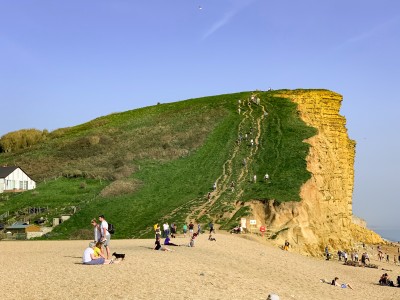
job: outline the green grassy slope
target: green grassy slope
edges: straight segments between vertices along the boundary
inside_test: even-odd
[[[254,199],[275,199],[279,201],[297,201],[301,185],[309,178],[305,160],[309,147],[303,140],[315,134],[315,129],[306,126],[298,117],[295,104],[286,99],[274,98],[273,92],[257,92],[261,105],[246,105],[251,93],[246,92],[236,94],[222,95],[159,105],[102,117],[78,126],[57,130],[49,134],[47,140],[30,148],[13,153],[0,153],[0,164],[17,164],[39,182],[37,191],[14,195],[3,195],[0,199],[0,214],[9,210],[15,220],[23,217],[35,219],[41,215],[22,215],[27,207],[46,207],[47,211],[41,214],[50,220],[61,212],[68,213],[74,205],[78,210],[70,219],[54,229],[48,238],[85,238],[91,234],[90,219],[102,214],[117,227],[115,238],[151,236],[152,224],[166,220],[181,225],[188,218],[206,220],[213,219],[226,226],[248,212],[246,208],[238,208],[238,204]],[[217,179],[218,189],[211,203],[207,203],[206,195]],[[250,147],[250,138],[260,137],[257,147]],[[247,133],[249,138],[237,144],[238,135]],[[117,182],[132,187],[127,189],[117,189]],[[266,171],[272,178],[267,182],[261,180]],[[235,182],[235,192],[230,190],[229,185],[231,181]],[[242,100],[241,114],[238,113],[238,99]],[[258,181],[254,183],[250,179],[257,174]],[[104,193],[107,186],[113,193]],[[242,164],[246,158],[246,167]]]

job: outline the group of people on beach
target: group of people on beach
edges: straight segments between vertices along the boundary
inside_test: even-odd
[[[170,233],[168,223],[164,223],[163,228],[164,229],[162,232],[159,224],[154,224],[155,238],[155,245],[154,250],[169,251],[174,251],[166,246],[185,246],[194,247],[196,238],[202,233],[201,229],[201,225],[199,222],[197,225],[197,232],[194,232],[194,223],[190,222],[187,226],[185,223],[182,227],[182,233],[185,238],[187,233],[189,229],[189,236],[190,240],[188,244],[179,245],[172,242],[170,238],[176,238],[177,228],[176,224],[173,223],[171,226],[173,225],[175,229],[175,233],[173,234]],[[215,233],[214,225],[211,221],[209,224],[210,232],[209,236],[209,240],[216,241],[216,239],[212,237],[212,233]],[[164,237],[164,241],[163,245],[161,245],[161,237]]]
[[[394,282],[395,281],[392,281],[388,274],[389,273],[385,273],[380,277],[379,282],[380,285],[389,286],[395,287],[396,286]],[[400,287],[400,276],[397,276],[397,287]]]
[[[108,223],[103,215],[99,215],[98,219],[100,223],[94,218],[90,221],[94,229],[94,241],[90,242],[88,247],[84,251],[82,259],[82,263],[88,265],[109,264],[115,262],[111,259],[110,248],[111,233],[108,230]]]

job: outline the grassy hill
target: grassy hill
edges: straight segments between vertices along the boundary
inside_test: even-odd
[[[90,219],[103,213],[116,227],[115,238],[145,237],[151,235],[152,224],[166,221],[178,223],[179,228],[187,220],[199,220],[204,223],[212,219],[228,229],[242,216],[249,213],[246,202],[252,199],[286,201],[299,201],[300,186],[310,178],[305,161],[309,146],[302,141],[316,134],[316,129],[307,126],[299,119],[295,104],[286,99],[274,97],[274,92],[245,92],[189,100],[167,104],[163,104],[101,117],[84,124],[73,127],[59,129],[47,134],[44,139],[28,148],[0,154],[0,164],[19,165],[39,183],[36,190],[14,195],[4,194],[0,196],[0,214],[9,211],[11,216],[9,221],[25,218],[33,220],[45,215],[49,221],[63,213],[74,213],[70,219],[54,229],[46,238],[85,238],[91,236]],[[41,207],[46,209],[39,214],[29,214],[29,207]],[[262,180],[266,172],[270,177],[269,181]],[[217,185],[216,192],[211,189],[215,181]],[[207,199],[207,192],[212,192],[211,199]],[[249,101],[253,94],[255,102]],[[255,103],[259,97],[259,106]]]

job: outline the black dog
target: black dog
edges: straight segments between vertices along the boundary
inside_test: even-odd
[[[114,256],[115,256],[116,259],[122,258],[120,259],[124,260],[125,256],[125,254],[119,254],[115,252],[111,255]]]

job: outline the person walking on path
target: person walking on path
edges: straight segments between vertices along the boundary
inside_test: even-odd
[[[106,250],[107,255],[107,259],[110,259],[111,255],[110,254],[110,247],[109,247],[111,236],[109,232],[108,231],[108,223],[105,219],[104,215],[100,215],[98,218],[101,223],[100,226],[101,232],[102,238],[101,236],[101,241]]]
[[[187,224],[184,224],[183,227],[183,231],[184,237],[186,237],[187,229]]]
[[[214,225],[211,221],[209,224],[209,233],[211,234],[213,231],[215,234]]]
[[[197,234],[200,235],[201,231],[201,226],[199,222],[197,225]]]

